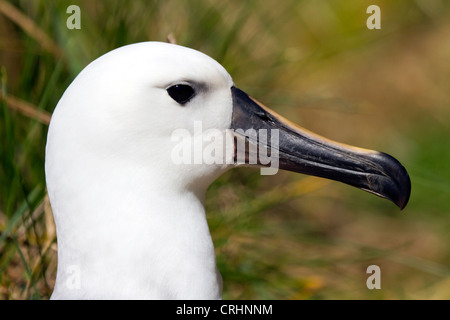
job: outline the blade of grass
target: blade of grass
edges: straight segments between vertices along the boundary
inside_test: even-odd
[[[53,54],[56,59],[59,59],[62,55],[62,51],[54,41],[37,25],[28,17],[13,5],[3,0],[0,0],[0,13],[1,13],[16,24],[21,28],[32,38],[37,42],[47,51]]]
[[[21,220],[30,208],[28,207],[28,203],[35,203],[38,198],[42,197],[43,188],[40,184],[32,190],[28,196],[28,201],[23,201],[19,207],[11,217],[8,222],[5,228],[0,236],[0,247],[4,242],[8,236],[10,236],[13,230],[16,226]]]
[[[15,235],[13,235],[12,238],[15,248],[19,255],[24,267],[25,271],[25,276],[27,277],[28,281],[32,282],[32,272],[28,262],[23,253]],[[34,284],[35,283],[32,283],[35,289],[36,292],[37,290],[37,289]]]
[[[51,114],[44,110],[39,109],[38,107],[28,102],[22,100],[9,94],[5,96],[0,92],[0,101],[4,101],[9,108],[19,112],[25,116],[36,120],[45,125],[49,125],[51,117]]]
[[[36,261],[32,270],[30,278],[28,279],[26,287],[23,293],[23,298],[25,299],[29,297],[29,291],[32,286],[35,288],[35,284],[34,279],[39,279],[37,274],[41,274],[44,281],[44,285],[46,286],[47,290],[51,290],[48,282],[45,276],[46,269],[46,265],[43,262],[45,258],[48,254],[52,248],[52,244],[56,243],[56,235],[54,235],[52,240],[47,243],[47,244],[43,250],[43,251],[39,256],[38,260]],[[34,292],[37,292],[36,288]]]

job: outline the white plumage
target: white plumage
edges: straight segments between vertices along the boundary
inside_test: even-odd
[[[217,62],[202,53],[176,45],[154,42],[148,42],[123,47],[106,54],[87,66],[68,88],[55,109],[49,130],[46,154],[46,179],[57,228],[58,242],[58,267],[56,285],[52,298],[158,298],[217,299],[221,297],[221,278],[216,268],[214,250],[206,220],[203,204],[206,187],[230,165],[174,165],[170,158],[173,145],[170,134],[177,128],[193,129],[194,120],[201,120],[204,128],[230,128],[232,105],[230,88],[233,84],[230,76]],[[188,107],[180,107],[165,91],[169,85],[186,81],[206,84],[207,88]]]

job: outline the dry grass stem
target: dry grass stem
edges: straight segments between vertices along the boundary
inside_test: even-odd
[[[49,125],[51,117],[51,114],[43,110],[38,109],[38,107],[32,104],[22,100],[8,94],[5,99],[8,107],[19,112],[28,117],[34,119],[38,120],[41,124]],[[0,91],[0,101],[4,99]]]
[[[19,10],[13,5],[5,1],[0,0],[0,12],[6,17],[12,21],[17,25],[32,38],[36,40],[43,48],[51,53],[58,59],[62,56],[62,51],[56,43],[37,25],[29,18]]]

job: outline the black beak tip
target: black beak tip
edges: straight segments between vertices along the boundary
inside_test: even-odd
[[[389,177],[385,177],[389,182],[385,184],[383,195],[397,205],[400,209],[404,209],[409,201],[411,190],[411,181],[408,173],[404,166],[397,160],[393,157],[385,153],[380,152],[377,156],[385,169],[389,173]]]
[[[408,202],[410,197],[411,185],[409,178],[409,175],[408,177],[407,186],[406,184],[406,180],[405,183],[404,189],[399,192],[398,196],[392,201],[402,210],[405,208]]]
[[[401,186],[402,186],[400,190],[399,195],[396,200],[395,203],[401,210],[405,208],[409,200],[411,191],[411,183],[410,178],[405,168],[403,168],[404,173],[403,171]]]

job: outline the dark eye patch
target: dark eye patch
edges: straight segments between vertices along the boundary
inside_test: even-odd
[[[168,88],[167,91],[170,97],[176,101],[178,103],[182,105],[186,103],[195,95],[195,91],[190,85],[184,84],[177,84]]]

